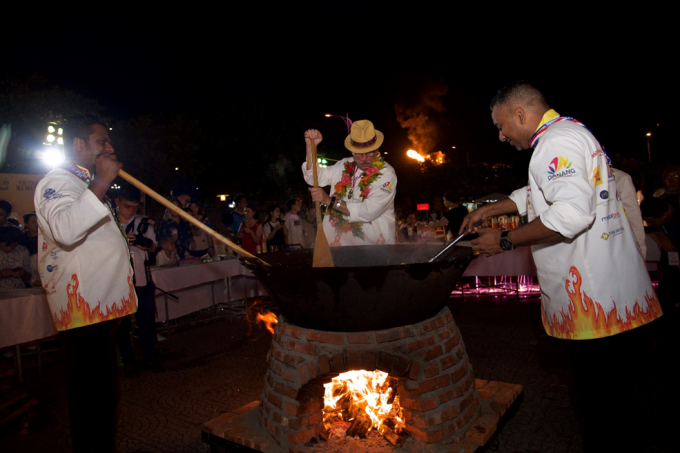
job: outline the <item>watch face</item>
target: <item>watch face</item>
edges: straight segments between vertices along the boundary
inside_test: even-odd
[[[499,246],[500,244],[501,249],[508,251],[513,249],[513,245],[511,241],[509,239],[505,238],[501,238],[500,242]]]

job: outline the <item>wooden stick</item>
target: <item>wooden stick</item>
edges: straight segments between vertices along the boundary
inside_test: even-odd
[[[385,425],[382,425],[379,430],[382,435],[387,440],[393,445],[398,448],[402,446],[406,439],[402,436],[395,433],[392,429]]]
[[[128,182],[185,220],[196,227],[201,229],[214,238],[225,244],[229,248],[243,257],[256,259],[263,264],[269,266],[270,265],[254,255],[248,252],[187,213],[173,204],[168,200],[132,176],[128,173],[121,169],[118,174]]]
[[[320,201],[315,201],[317,225],[317,232],[313,257],[313,267],[334,267],[331,251],[323,228],[323,224],[320,206]],[[314,179],[314,187],[318,188],[317,160],[316,153],[316,145],[313,138],[309,137],[311,145],[312,157],[312,163]]]

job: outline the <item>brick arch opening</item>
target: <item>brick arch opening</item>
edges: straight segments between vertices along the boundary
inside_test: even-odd
[[[480,416],[481,408],[473,371],[457,326],[447,307],[434,317],[417,324],[380,331],[349,333],[320,331],[298,327],[280,317],[267,358],[268,369],[262,394],[259,415],[261,423],[282,447],[293,448],[320,434],[322,429],[324,385],[340,373],[353,370],[380,370],[399,380],[398,391],[407,429],[417,439],[426,443],[445,443],[458,442],[464,438],[467,429]]]

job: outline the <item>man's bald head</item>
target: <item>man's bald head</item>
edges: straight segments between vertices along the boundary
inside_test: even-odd
[[[491,102],[492,119],[499,131],[499,139],[509,144],[519,150],[528,149],[530,146],[531,138],[541,121],[543,116],[549,109],[546,101],[541,92],[536,87],[525,81],[518,81],[501,88]]]
[[[492,111],[496,107],[506,107],[512,109],[516,106],[521,106],[528,109],[534,110],[542,114],[550,108],[540,90],[530,83],[522,80],[506,85],[500,89],[492,100],[490,107]]]

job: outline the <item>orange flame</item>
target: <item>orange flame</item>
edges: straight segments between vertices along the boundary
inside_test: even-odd
[[[393,390],[389,382],[387,373],[378,370],[371,372],[364,370],[357,370],[343,373],[332,379],[330,383],[324,384],[325,389],[324,402],[324,423],[342,419],[341,407],[336,407],[337,403],[342,400],[347,407],[345,416],[363,411],[367,414],[373,424],[371,429],[375,429],[382,433],[383,425],[390,418],[394,423],[395,431],[400,430],[404,427],[403,417],[398,395],[395,395],[392,402],[391,397]]]
[[[642,306],[636,299],[632,312],[626,308],[625,313],[626,317],[625,321],[619,317],[616,306],[610,313],[606,314],[600,303],[592,300],[585,291],[581,292],[582,280],[580,273],[573,265],[570,269],[570,275],[574,277],[573,284],[573,290],[570,289],[571,279],[566,279],[565,288],[570,298],[568,313],[561,312],[550,317],[546,317],[544,308],[542,312],[543,324],[548,334],[554,337],[566,339],[584,339],[597,338],[614,335],[646,324],[660,317],[662,313],[659,301],[655,293],[645,295],[645,302]]]
[[[433,152],[425,156],[426,160],[427,159],[434,164],[437,165],[443,164],[445,160],[445,154],[440,151],[436,151],[438,152]]]
[[[66,310],[60,309],[58,314],[55,312],[53,316],[57,330],[61,331],[69,329],[98,323],[104,321],[121,317],[135,312],[137,303],[132,279],[129,275],[127,280],[130,290],[128,298],[123,297],[119,303],[115,303],[106,307],[106,313],[102,313],[101,302],[97,300],[97,305],[92,309],[90,305],[81,295],[78,291],[79,285],[79,280],[77,274],[73,274],[71,280],[66,289],[68,300]]]
[[[411,158],[416,160],[421,163],[425,161],[425,158],[416,151],[411,149],[406,152],[407,156]]]
[[[273,334],[275,333],[274,326],[278,323],[278,319],[276,315],[270,311],[265,311],[262,313],[257,313],[255,321],[257,324],[264,325],[269,332]]]

